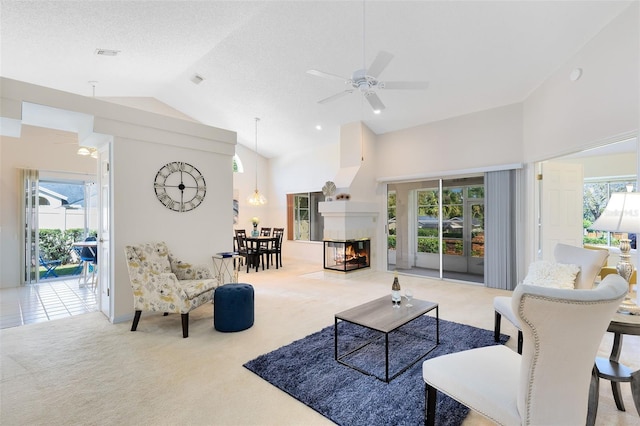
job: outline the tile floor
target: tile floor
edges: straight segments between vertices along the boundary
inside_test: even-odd
[[[32,323],[41,322],[97,311],[97,296],[91,286],[84,287],[79,285],[78,278],[66,280],[59,280],[20,287],[0,289],[0,328],[9,328]]]

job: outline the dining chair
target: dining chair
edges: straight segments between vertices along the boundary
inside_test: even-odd
[[[275,238],[273,241],[268,253],[269,255],[269,259],[273,265],[273,257],[275,254],[276,265],[276,269],[282,266],[282,243],[284,232],[284,228],[273,228],[273,235]]]
[[[257,258],[257,252],[247,244],[246,235],[246,231],[243,229],[237,229],[233,231],[235,232],[236,250],[243,259],[245,263],[246,267],[246,272],[248,273],[250,268],[255,266],[257,272],[257,262],[259,262],[259,258]]]
[[[269,266],[268,260],[270,249],[271,251],[272,241],[261,241],[258,247],[259,251],[258,256],[262,259],[263,265],[263,269],[264,269],[265,262],[268,270]],[[270,227],[261,227],[259,235],[265,237],[270,237],[272,228]]]
[[[97,266],[97,248],[86,247],[82,247],[78,249],[78,253],[82,267],[83,273],[83,277],[79,277],[79,281],[84,277],[84,282],[86,287],[88,281],[87,276],[90,272],[91,276],[91,285],[93,290],[95,290],[95,277]],[[84,239],[85,242],[94,241],[98,240],[94,236],[90,236]]]
[[[425,383],[425,424],[434,426],[435,420],[437,390],[498,424],[509,425],[584,425],[592,414],[588,403],[591,389],[598,380],[594,376],[594,361],[604,335],[616,310],[629,288],[623,277],[611,275],[606,278],[594,289],[571,289],[522,284],[517,286],[511,299],[513,311],[516,315],[527,343],[521,355],[503,345],[488,346],[435,357],[423,362],[423,379]]]

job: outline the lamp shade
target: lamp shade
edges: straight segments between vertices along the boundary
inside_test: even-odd
[[[624,192],[622,193],[613,193],[605,209],[597,220],[592,224],[591,229],[603,231],[615,232],[640,233],[640,193],[636,192]]]

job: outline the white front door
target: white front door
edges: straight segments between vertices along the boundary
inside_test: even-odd
[[[542,163],[541,199],[540,237],[542,252],[541,258],[545,260],[553,260],[553,251],[557,242],[581,247],[583,240],[583,190],[584,182],[582,165],[549,161]]]

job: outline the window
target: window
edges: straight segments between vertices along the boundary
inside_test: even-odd
[[[318,210],[318,203],[325,200],[322,192],[309,192],[307,193],[287,194],[288,208],[288,220],[289,232],[288,239],[292,240],[311,241],[323,241],[324,221],[322,216]]]
[[[583,224],[584,232],[583,243],[587,244],[619,247],[619,241],[620,235],[613,233],[602,231],[592,230],[591,226],[604,210],[613,192],[626,192],[627,185],[635,186],[635,177],[624,178],[604,180],[592,180],[585,182],[583,193]]]
[[[388,246],[387,248],[392,250],[396,248],[396,210],[397,196],[395,191],[391,190],[388,193],[388,204],[387,208],[388,216],[388,236],[387,238]]]

